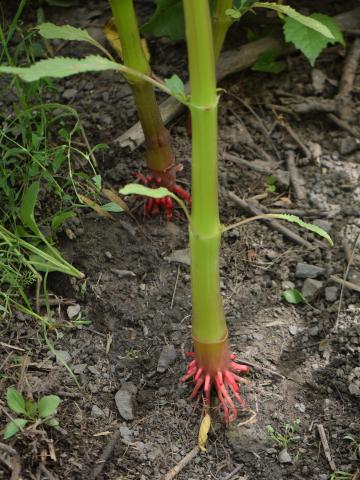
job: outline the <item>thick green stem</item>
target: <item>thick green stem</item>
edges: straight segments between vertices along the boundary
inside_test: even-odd
[[[221,52],[227,32],[233,22],[233,20],[230,16],[225,13],[227,9],[230,9],[233,5],[233,0],[217,0],[215,10],[213,16],[213,43],[214,47],[215,59],[217,60]]]
[[[140,121],[143,129],[147,147],[146,159],[148,167],[156,177],[160,177],[164,186],[171,187],[175,182],[176,170],[175,161],[175,157],[170,145],[170,136],[168,131],[164,125],[157,102],[153,86],[144,80],[128,74],[127,78],[132,89],[136,104]],[[109,0],[122,47],[124,65],[151,77],[151,69],[142,46],[134,7],[133,0]]]
[[[195,347],[198,355],[197,344],[213,344],[221,342],[227,337],[227,331],[220,291],[219,272],[219,253],[221,237],[218,203],[217,146],[217,100],[215,73],[215,62],[210,14],[208,0],[183,0],[185,15],[189,62],[191,93],[190,107],[192,120],[193,145],[192,150],[192,197],[193,201],[190,237],[193,317],[193,336],[196,340]]]

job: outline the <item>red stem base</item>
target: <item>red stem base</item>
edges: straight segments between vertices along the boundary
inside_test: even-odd
[[[224,411],[225,422],[229,423],[237,417],[238,410],[230,394],[230,392],[242,409],[248,407],[240,395],[239,383],[247,384],[250,382],[237,374],[242,373],[248,373],[250,369],[247,365],[235,363],[236,355],[230,354],[227,368],[223,368],[210,373],[203,367],[199,366],[195,352],[189,352],[186,354],[194,359],[189,363],[186,374],[180,380],[184,382],[192,378],[195,384],[194,388],[190,397],[192,399],[202,392],[206,408],[210,407],[210,400],[212,387],[214,386],[220,403],[220,408]]]
[[[141,183],[151,188],[157,188],[161,186],[166,186],[166,188],[187,202],[191,207],[191,197],[189,193],[174,182],[170,184],[164,181],[163,176],[159,174],[165,172],[154,172],[146,177],[139,173],[135,174]],[[161,210],[165,211],[168,220],[171,221],[173,218],[173,200],[169,197],[162,197],[164,198],[157,199],[149,198],[146,202],[144,208],[144,215],[148,216],[151,214],[159,214]],[[181,169],[180,165],[178,169]]]

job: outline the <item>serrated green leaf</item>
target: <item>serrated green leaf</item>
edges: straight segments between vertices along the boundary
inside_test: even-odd
[[[313,232],[322,237],[326,239],[330,245],[331,246],[333,246],[333,242],[330,236],[326,231],[319,227],[313,224],[307,223],[303,221],[298,217],[294,215],[284,214],[269,214],[268,217],[273,218],[285,220],[292,223],[295,223],[301,227]]]
[[[90,55],[81,59],[65,57],[59,57],[42,60],[28,67],[22,67],[0,66],[0,73],[12,74],[17,75],[23,80],[29,82],[36,81],[46,77],[61,78],[85,72],[94,71],[115,70],[119,70],[120,65],[105,58],[97,55]]]
[[[186,100],[185,87],[183,82],[179,76],[174,74],[169,78],[165,79],[164,83],[174,97],[179,98],[183,100]]]
[[[113,202],[110,202],[101,206],[105,211],[115,213],[119,213],[124,211],[124,209],[117,204]]]
[[[38,407],[39,415],[44,418],[53,415],[56,411],[59,405],[61,400],[60,399],[57,395],[49,395],[42,397],[38,402]]]
[[[285,62],[281,61],[277,61],[278,52],[273,50],[269,50],[260,54],[257,60],[253,66],[251,70],[269,73],[278,74],[285,70],[287,66]]]
[[[36,181],[28,187],[24,194],[20,208],[19,216],[23,224],[27,227],[36,235],[41,236],[39,229],[34,216],[34,211],[36,204],[40,187],[39,181]]]
[[[284,298],[288,303],[293,304],[306,303],[306,299],[305,298],[300,291],[294,288],[289,288],[291,289],[286,289],[282,294]]]
[[[147,187],[143,185],[139,184],[129,184],[118,191],[123,195],[136,195],[149,197],[157,199],[158,198],[162,198],[168,196],[174,196],[167,188],[163,187],[155,188],[157,189]]]
[[[15,419],[7,424],[4,434],[4,438],[5,440],[10,438],[16,434],[21,428],[25,427],[28,422],[28,420],[20,418],[16,419]]]
[[[332,33],[333,39],[326,38],[316,30],[312,29],[292,18],[286,18],[283,29],[284,31],[285,40],[294,44],[296,48],[300,50],[308,59],[311,65],[313,66],[320,53],[330,44],[338,42],[344,45],[344,37],[333,19],[325,15],[319,14],[313,14],[309,17],[314,19],[325,25]]]
[[[7,402],[8,406],[13,412],[17,413],[21,413],[26,415],[26,405],[25,400],[20,392],[19,392],[15,389],[11,387],[10,386],[7,390]]]
[[[37,28],[41,36],[47,39],[60,39],[70,41],[84,41],[93,44],[97,44],[96,40],[91,37],[87,31],[87,30],[74,27],[70,25],[63,25],[59,26],[49,22],[45,22],[37,26]]]
[[[327,38],[334,41],[335,39],[332,33],[328,27],[322,23],[312,16],[306,16],[301,14],[291,7],[287,5],[283,5],[272,2],[257,2],[252,6],[260,8],[265,8],[273,10],[285,15],[309,28],[317,32]]]

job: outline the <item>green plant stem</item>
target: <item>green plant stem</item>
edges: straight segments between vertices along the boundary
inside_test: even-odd
[[[224,42],[227,33],[229,29],[233,22],[233,20],[228,14],[227,16],[225,12],[233,6],[233,0],[217,0],[215,10],[213,16],[213,43],[214,47],[215,59],[217,60],[220,55]]]
[[[166,187],[171,187],[175,182],[176,172],[175,157],[170,145],[170,136],[168,131],[165,127],[161,117],[160,111],[156,101],[154,87],[145,80],[131,75],[127,75],[128,81],[132,89],[139,117],[143,130],[147,147],[146,160],[148,167],[152,173],[161,179],[161,184]],[[119,36],[122,49],[124,65],[135,70],[151,78],[151,69],[142,46],[134,7],[133,0],[109,0],[111,6]]]
[[[208,0],[183,0],[185,16],[189,63],[191,91],[190,108],[191,112],[193,141],[192,154],[192,195],[193,203],[190,236],[193,321],[193,337],[200,343],[218,343],[227,337],[227,331],[220,291],[219,272],[219,253],[221,237],[218,203],[217,146],[217,105],[218,101],[216,91],[215,68],[211,21],[209,10]]]

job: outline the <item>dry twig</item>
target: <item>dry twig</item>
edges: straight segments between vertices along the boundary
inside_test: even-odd
[[[200,450],[198,446],[196,446],[175,466],[167,473],[164,479],[165,480],[171,480],[176,477],[178,473],[179,473],[196,457]]]
[[[333,472],[336,470],[336,466],[332,458],[330,449],[324,428],[322,424],[317,424],[317,428],[319,433],[321,442],[323,447],[325,456]]]
[[[290,150],[286,152],[286,156],[287,166],[290,177],[291,182],[296,199],[300,202],[306,201],[306,195],[305,191],[303,187],[304,182],[299,173],[295,161],[295,156],[294,151]]]
[[[12,459],[11,460],[10,465],[8,465],[8,462],[4,462],[7,466],[11,466],[10,467],[12,471],[11,475],[10,480],[17,480],[20,478],[21,470],[21,462],[20,457],[17,451],[13,448],[8,445],[1,443],[0,444],[0,450],[4,451],[5,452],[9,455],[10,455]]]
[[[347,96],[351,93],[353,86],[356,74],[357,67],[359,63],[360,57],[360,38],[356,38],[353,43],[346,58],[340,83],[339,91],[338,96]]]

